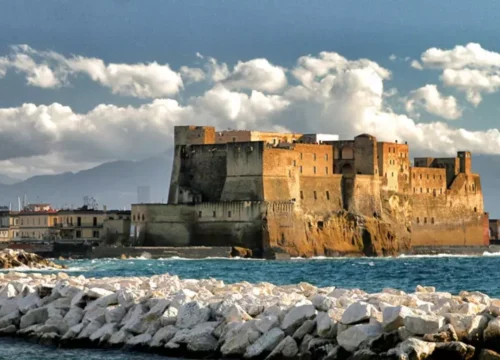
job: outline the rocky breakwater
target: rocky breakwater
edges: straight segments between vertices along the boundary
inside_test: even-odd
[[[148,277],[88,279],[82,276],[70,277],[64,273],[54,275],[12,273],[0,274],[0,333],[4,335],[25,337],[47,345],[113,347],[154,352],[171,356],[246,359],[500,359],[500,301],[478,292],[465,292],[455,295],[420,286],[412,294],[388,288],[374,295],[355,289],[318,288],[307,283],[285,286],[276,286],[269,283],[252,284],[248,283],[226,284],[217,280],[181,280],[175,276],[163,275]]]
[[[0,251],[0,268],[7,269],[19,267],[26,267],[38,269],[45,268],[49,268],[62,269],[66,266],[59,265],[36,254],[27,252],[23,250],[4,249]]]

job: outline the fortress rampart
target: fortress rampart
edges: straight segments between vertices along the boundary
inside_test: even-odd
[[[371,135],[362,134],[351,140],[332,140],[332,135],[323,142],[320,136],[295,134],[264,133],[236,130],[218,132],[212,127],[183,126],[175,128],[175,149],[168,204],[149,204],[133,205],[132,212],[136,242],[145,246],[182,246],[195,245],[218,246],[239,246],[252,249],[255,254],[265,255],[283,251],[295,256],[358,254],[376,255],[397,253],[418,246],[484,246],[487,241],[488,220],[484,210],[480,176],[471,172],[471,153],[459,152],[455,158],[415,158],[415,165],[411,166],[408,144],[381,142]]]

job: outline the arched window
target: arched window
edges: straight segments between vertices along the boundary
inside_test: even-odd
[[[146,215],[142,214],[142,221],[145,221],[145,216]]]

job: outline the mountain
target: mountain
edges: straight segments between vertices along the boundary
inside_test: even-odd
[[[82,206],[84,196],[91,196],[95,198],[100,206],[105,205],[109,208],[130,208],[131,203],[137,203],[137,186],[150,186],[151,196],[151,201],[156,202],[167,201],[168,191],[172,161],[172,152],[171,151],[140,161],[118,161],[106,163],[93,168],[75,173],[66,173],[55,175],[36,176],[15,184],[1,184],[0,176],[0,205],[12,203],[13,209],[17,209],[17,197],[26,194],[29,202],[44,202],[49,203],[56,207],[67,206]],[[483,191],[485,202],[485,210],[490,213],[490,218],[500,218],[500,193],[498,186],[500,175],[500,156],[490,155],[473,155],[473,170],[481,175]]]
[[[19,179],[3,174],[0,174],[0,184],[9,185],[11,185],[22,181],[23,180]]]
[[[71,206],[77,207],[83,205],[83,196],[90,196],[95,198],[99,206],[106,205],[108,209],[115,208],[130,208],[131,203],[137,203],[137,186],[150,186],[151,201],[156,202],[167,201],[168,191],[172,161],[172,152],[163,154],[140,161],[117,161],[105,163],[96,167],[74,173],[70,172],[56,175],[35,176],[21,182],[10,185],[0,184],[0,205],[12,203],[13,209],[17,209],[19,195],[22,199],[25,193],[30,203],[40,202],[52,204],[54,207]]]

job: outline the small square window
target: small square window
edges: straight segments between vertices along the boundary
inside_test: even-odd
[[[303,195],[303,191],[300,191],[300,198],[303,199],[304,199]]]
[[[213,211],[213,216],[215,219],[216,215],[216,211]]]
[[[317,200],[317,195],[316,191],[313,192],[314,195],[314,199]]]
[[[232,214],[232,212],[230,211],[228,211],[228,218],[231,218]]]
[[[326,191],[326,199],[329,200],[330,200],[330,196],[329,191]]]
[[[313,171],[315,175],[316,173],[316,166],[313,166]]]

